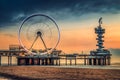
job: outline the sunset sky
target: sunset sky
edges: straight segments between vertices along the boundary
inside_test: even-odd
[[[90,50],[95,50],[97,41],[96,40],[96,35],[94,32],[94,28],[98,26],[98,21],[101,16],[103,18],[103,22],[102,26],[106,29],[105,38],[104,37],[105,42],[104,44],[105,48],[110,50],[112,55],[112,61],[115,62],[120,62],[120,0],[0,0],[0,49],[8,49],[10,44],[19,44],[18,39],[18,30],[23,19],[27,17],[32,14],[38,13],[42,13],[50,16],[55,19],[60,29],[61,33],[61,37],[60,42],[57,48],[58,49],[63,50],[63,52],[69,53],[78,52],[76,53],[81,53],[82,51],[85,53],[89,53]]]

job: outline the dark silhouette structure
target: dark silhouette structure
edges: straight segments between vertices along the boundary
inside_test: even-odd
[[[101,17],[98,22],[99,22],[99,25],[96,29],[95,27],[95,32],[97,35],[97,39],[96,37],[97,43],[97,45],[95,46],[99,47],[95,50],[97,51],[90,51],[90,55],[92,55],[88,58],[90,58],[89,61],[89,65],[110,65],[110,61],[111,57],[110,51],[106,49],[104,49],[103,42],[104,42],[103,38],[104,38],[103,34],[105,33],[105,29],[104,28],[103,29],[101,25],[102,23],[102,17]]]

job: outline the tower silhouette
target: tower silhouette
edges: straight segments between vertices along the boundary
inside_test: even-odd
[[[97,52],[102,52],[104,48],[103,43],[104,42],[103,38],[104,38],[103,34],[105,33],[105,29],[104,28],[103,29],[101,25],[102,23],[102,16],[99,20],[99,25],[96,29],[95,27],[95,32],[97,35],[97,39],[96,37],[97,43],[96,47],[97,45],[98,47]]]
[[[106,49],[104,49],[103,42],[104,44],[104,39],[103,41],[104,35],[103,34],[105,33],[105,29],[101,26],[102,22],[102,17],[101,17],[98,22],[99,22],[99,24],[95,29],[95,34],[97,34],[97,39],[96,37],[97,42],[96,46],[98,47],[96,50],[92,51],[90,51],[89,64],[90,65],[110,65],[110,61],[111,57],[110,51]]]

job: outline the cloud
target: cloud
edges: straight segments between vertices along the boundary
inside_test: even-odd
[[[68,19],[71,17],[77,17],[85,14],[94,13],[110,13],[115,14],[119,12],[120,10],[120,0],[0,0],[0,27],[3,27],[7,25],[14,25],[14,24],[19,22],[21,21],[26,17],[31,14],[36,13],[45,13],[54,17],[54,18],[59,20]]]

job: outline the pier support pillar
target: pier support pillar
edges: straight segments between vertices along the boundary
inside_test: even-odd
[[[58,65],[58,57],[56,60],[56,65]]]
[[[96,59],[94,57],[93,61],[93,65],[96,65]]]
[[[51,65],[54,65],[54,60],[55,59],[51,58]]]
[[[37,65],[40,65],[40,58],[38,58],[38,62]]]
[[[110,65],[110,60],[112,59],[108,58],[108,65]]]
[[[31,58],[31,65],[34,65],[34,58]]]
[[[77,65],[76,62],[76,56],[75,59],[75,65]]]
[[[34,58],[34,65],[38,65],[39,63],[39,59],[38,58]]]
[[[52,62],[51,59],[52,58],[49,58],[49,62],[50,66]]]
[[[25,61],[25,65],[29,65],[29,58],[26,58]]]
[[[25,59],[23,58],[18,58],[18,65],[25,65]]]
[[[66,66],[67,64],[67,57],[66,59]]]
[[[89,65],[92,65],[92,59],[89,59]]]
[[[86,65],[86,56],[84,56],[84,65]]]
[[[10,65],[12,65],[12,56],[10,56]]]
[[[105,64],[105,62],[104,57],[102,60],[104,66]]]
[[[102,62],[100,57],[98,60],[98,65],[101,65]]]
[[[43,66],[44,64],[44,59],[41,60],[42,64]]]
[[[50,65],[54,65],[54,59],[53,58],[49,58],[49,61]]]
[[[105,59],[105,66],[106,64],[106,57]]]
[[[8,56],[8,67],[10,64],[10,56]]]
[[[61,65],[60,62],[60,57],[59,60],[59,67]]]
[[[70,65],[72,65],[72,59],[70,59]]]
[[[49,59],[45,58],[45,65],[48,65],[48,60]]]
[[[0,56],[0,67],[1,65],[1,54]]]

